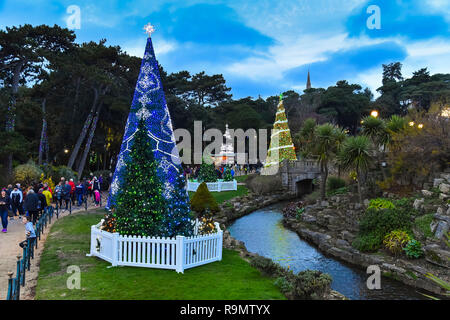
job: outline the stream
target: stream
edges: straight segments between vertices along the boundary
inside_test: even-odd
[[[366,285],[368,274],[363,270],[326,256],[313,246],[299,238],[296,233],[285,228],[282,223],[282,209],[287,203],[280,203],[256,211],[235,221],[228,229],[234,238],[244,242],[248,251],[270,258],[275,262],[290,268],[295,273],[308,269],[317,270],[330,274],[333,279],[331,288],[343,294],[348,298],[358,300],[422,300],[427,299],[414,288],[388,278],[382,277],[380,290],[369,290]]]

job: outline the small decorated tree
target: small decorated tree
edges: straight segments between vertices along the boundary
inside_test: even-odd
[[[145,120],[140,120],[134,137],[134,141],[126,165],[127,169],[123,177],[124,183],[118,192],[116,205],[113,214],[116,221],[116,230],[122,235],[161,236],[164,229],[164,215],[166,215],[166,205],[163,193],[163,185],[157,174],[157,162],[155,161],[150,141],[146,133]]]
[[[215,182],[218,180],[217,175],[214,164],[210,164],[203,162],[200,167],[198,176],[198,180],[204,182]]]
[[[195,193],[191,199],[191,209],[196,212],[198,219],[202,223],[199,229],[199,234],[205,234],[210,233],[215,231],[215,228],[213,218],[213,213],[220,211],[220,209],[215,199],[210,192],[205,182],[202,182]]]

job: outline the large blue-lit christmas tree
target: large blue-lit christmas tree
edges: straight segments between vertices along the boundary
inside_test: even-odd
[[[144,27],[149,36],[147,42],[144,56],[142,60],[141,67],[135,90],[134,96],[125,129],[124,135],[113,178],[108,199],[107,208],[118,214],[129,214],[130,217],[145,214],[144,206],[149,203],[145,196],[135,201],[131,205],[130,201],[122,202],[118,200],[126,198],[125,192],[133,192],[137,188],[129,188],[126,184],[138,182],[129,180],[130,175],[126,172],[133,160],[131,156],[132,145],[140,123],[141,128],[144,121],[148,140],[153,152],[157,167],[156,173],[162,186],[161,190],[165,206],[162,219],[158,218],[158,223],[164,226],[156,236],[172,237],[178,235],[191,235],[193,230],[190,220],[189,198],[185,186],[185,182],[174,135],[170,116],[161,82],[158,65],[154,52],[151,38],[151,34],[154,30],[150,24]],[[116,216],[116,221],[128,220]],[[117,224],[117,231],[121,233],[121,226]],[[149,214],[153,212],[150,207]],[[148,192],[149,197],[153,192]],[[130,234],[129,230],[125,233]]]

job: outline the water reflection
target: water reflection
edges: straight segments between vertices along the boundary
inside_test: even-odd
[[[415,289],[393,280],[382,278],[381,284],[382,290],[368,290],[366,284],[367,276],[363,270],[349,266],[331,258],[326,257],[315,248],[299,238],[297,234],[284,228],[281,222],[282,218],[281,209],[283,204],[278,204],[255,212],[239,219],[228,229],[234,238],[244,242],[248,250],[270,258],[284,266],[288,267],[296,273],[308,269],[313,269],[328,273],[333,277],[332,288],[340,292],[351,299],[367,299],[371,300],[392,299],[425,299]]]

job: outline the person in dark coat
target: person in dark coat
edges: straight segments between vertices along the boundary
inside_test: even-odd
[[[78,203],[78,206],[81,206],[83,202],[83,197],[85,194],[86,193],[85,188],[82,182],[80,181],[79,180],[77,187],[76,185],[75,191]]]
[[[10,204],[10,199],[8,195],[7,194],[6,190],[2,190],[0,196],[0,213],[2,224],[2,228],[3,226],[2,232],[5,233],[7,232],[8,220],[8,211]]]
[[[66,208],[64,209],[68,210],[69,208],[69,204],[71,200],[71,192],[72,188],[68,181],[66,181],[65,185],[63,187],[63,199],[64,199],[66,204]]]
[[[47,205],[47,201],[46,197],[43,193],[43,188],[40,188],[38,192],[39,202],[40,200],[39,211],[39,215],[42,215],[46,210]]]
[[[34,224],[36,223],[38,215],[39,209],[39,196],[35,193],[33,189],[30,189],[27,194],[27,196],[24,203],[25,210],[28,211],[28,215],[30,216],[33,223]]]

